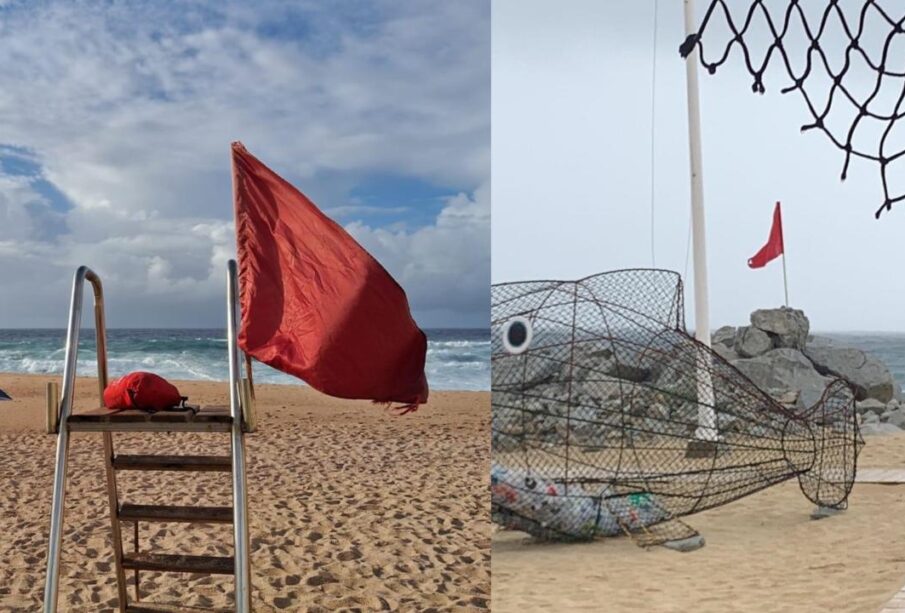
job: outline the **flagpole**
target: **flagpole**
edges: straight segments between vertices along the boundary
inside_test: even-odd
[[[785,305],[788,309],[789,306],[788,287],[787,281],[786,258],[785,251],[785,247],[783,244],[782,264],[783,262],[783,274],[785,297]]]
[[[779,217],[779,223],[780,239],[782,251],[783,278],[784,284],[785,305],[788,309],[789,305],[786,262],[786,253],[784,235],[784,229],[782,221],[781,202],[777,200],[776,205],[776,210]]]
[[[686,78],[691,190],[691,208],[693,243],[695,318],[695,338],[709,349],[711,344],[710,333],[708,293],[708,285],[703,194],[701,127],[697,61],[694,53],[686,57]],[[698,426],[693,443],[714,443],[717,439],[713,386],[710,374],[709,352],[701,351],[697,375],[698,409]],[[684,0],[684,21],[686,38],[695,33],[696,26],[694,0]],[[689,447],[689,453],[714,454],[715,449],[697,449],[701,445],[693,445],[697,451]]]

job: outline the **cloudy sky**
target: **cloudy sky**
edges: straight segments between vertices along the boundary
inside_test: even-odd
[[[681,1],[660,1],[654,43],[654,0],[571,0],[563,4],[544,0],[494,0],[492,20],[493,282],[539,278],[576,278],[608,269],[655,266],[685,272],[689,224],[688,146],[684,65],[677,52],[684,37]],[[765,95],[755,95],[737,47],[728,64],[712,76],[700,70],[703,129],[703,163],[712,326],[746,323],[750,310],[783,303],[782,268],[779,260],[760,270],[748,270],[746,262],[767,239],[774,202],[783,202],[791,304],[807,312],[814,330],[905,330],[905,202],[875,221],[874,212],[884,201],[877,164],[853,161],[846,182],[839,182],[844,157],[821,133],[798,130],[811,119],[799,95],[779,93],[788,83],[782,70],[767,73]],[[835,67],[841,62],[844,37],[835,21],[828,28],[825,44]],[[880,20],[870,19],[861,43],[876,53],[888,30]],[[862,94],[873,86],[873,77],[862,65],[853,68],[849,82]],[[905,37],[900,35],[890,51],[890,70],[905,71]],[[887,104],[902,92],[903,81],[889,78],[876,102]],[[717,26],[709,35],[709,55],[726,44],[726,30]],[[844,103],[831,117],[839,130],[851,121]],[[896,129],[891,137],[890,150],[905,149],[905,129]],[[891,175],[893,188],[905,193],[902,167]],[[685,308],[689,326],[693,326],[690,277]],[[787,39],[791,54],[803,49],[802,37]],[[901,18],[901,4],[880,2]],[[876,131],[861,134],[876,147]],[[763,30],[754,31],[754,40],[766,41]],[[651,173],[651,125],[655,166]],[[815,75],[816,92],[826,85]],[[729,3],[741,11],[750,3]],[[862,2],[848,2],[846,8],[858,8]],[[656,96],[651,96],[654,65]],[[708,2],[697,1],[701,14]]]
[[[224,326],[225,261],[234,255],[228,143],[241,139],[249,150],[304,191],[382,261],[406,289],[417,321],[423,326],[484,326],[488,320],[490,257],[490,9],[484,0],[448,2],[397,1],[203,2],[43,2],[0,0],[0,327],[60,327],[65,324],[71,275],[79,264],[88,264],[103,277],[110,326]]]

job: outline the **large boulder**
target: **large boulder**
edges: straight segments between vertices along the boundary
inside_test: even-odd
[[[898,434],[902,432],[901,429],[889,423],[868,423],[860,426],[860,433],[864,436],[872,436],[881,435]]]
[[[842,377],[850,381],[855,387],[855,394],[858,401],[870,398],[886,403],[894,398],[897,390],[895,381],[886,366],[875,358],[858,349],[847,347],[838,347],[826,342],[809,344],[805,352],[819,373],[824,375]]]
[[[901,411],[891,411],[880,418],[885,423],[889,423],[901,429],[905,427],[905,412]],[[882,418],[885,417],[885,420]]]
[[[773,348],[773,342],[770,336],[765,332],[752,326],[743,326],[738,329],[734,341],[734,348],[738,355],[744,358],[751,358],[756,357],[765,353]]]
[[[722,326],[711,334],[711,345],[714,347],[721,345],[731,348],[734,345],[737,331],[734,326]]]
[[[856,402],[856,410],[859,414],[864,415],[870,412],[880,416],[887,412],[887,405],[879,400],[873,399],[864,399],[866,400]]]
[[[718,344],[712,346],[713,351],[722,358],[726,361],[733,362],[741,357],[735,350],[733,347],[728,347],[722,344]]]
[[[826,386],[833,380],[818,373],[809,359],[799,351],[789,348],[778,348],[756,357],[734,361],[734,366],[749,378],[761,389],[772,394],[791,390],[798,391],[800,402],[806,407],[811,407],[823,396]]]
[[[804,349],[807,342],[809,330],[809,320],[802,310],[784,307],[776,309],[760,309],[753,312],[750,317],[751,325],[770,335],[773,340],[773,345],[778,348]]]

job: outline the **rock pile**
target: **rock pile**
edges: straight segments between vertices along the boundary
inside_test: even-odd
[[[494,449],[505,452],[518,449],[525,437],[551,445],[565,442],[590,447],[621,445],[629,439],[642,445],[658,437],[692,438],[699,422],[694,364],[688,361],[688,338],[679,332],[662,331],[648,338],[640,336],[617,342],[558,343],[494,362]],[[829,339],[811,335],[808,317],[800,310],[781,308],[758,310],[751,314],[749,326],[719,328],[712,335],[712,348],[757,387],[796,412],[805,411],[820,401],[830,383],[839,376],[849,381],[855,390],[856,406],[864,435],[905,431],[905,406],[900,388],[883,362],[858,349],[842,346]],[[734,404],[747,396],[729,388],[716,390],[718,430],[766,436],[778,426],[765,416],[762,422],[756,414],[760,408]],[[731,376],[717,383],[731,387],[748,384]]]
[[[713,332],[711,341],[714,349],[762,389],[783,403],[801,409],[811,406],[819,400],[827,384],[835,377],[843,377],[854,385],[863,434],[875,434],[897,432],[905,428],[905,404],[900,405],[903,393],[886,366],[881,361],[858,349],[841,346],[829,339],[809,334],[809,321],[802,310],[784,308],[756,310],[750,316],[751,325],[738,327],[725,326]]]

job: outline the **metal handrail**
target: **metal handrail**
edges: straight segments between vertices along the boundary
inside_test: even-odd
[[[93,285],[99,392],[101,400],[107,383],[107,361],[103,290],[100,278],[88,267],[80,266],[74,275],[66,343],[63,381],[57,427],[58,437],[55,465],[55,472],[44,600],[44,613],[56,613],[59,580],[60,558],[62,543],[62,521],[65,509],[65,496],[69,442],[68,419],[72,411],[78,355],[78,346],[82,311],[83,287],[86,280]]]
[[[242,382],[240,372],[240,357],[238,343],[238,269],[236,260],[230,260],[228,264],[227,279],[227,327],[229,362],[231,430],[233,502],[234,518],[235,601],[237,613],[247,613],[250,609],[250,578],[247,498],[245,476],[245,452],[243,432]]]
[[[103,394],[108,382],[105,321],[102,285],[99,276],[83,265],[76,272],[74,277],[67,335],[63,380],[57,429],[58,436],[44,602],[44,613],[55,613],[57,608],[62,537],[69,443],[68,420],[71,414],[75,388],[84,281],[90,281],[94,291],[95,318],[99,396],[103,406]],[[227,304],[231,430],[235,560],[235,597],[237,613],[248,613],[250,609],[250,578],[245,447],[243,433],[243,408],[238,340],[238,268],[235,261],[230,260],[227,273]],[[125,611],[126,594],[122,565],[121,535],[117,517],[115,479],[112,472],[113,445],[111,432],[104,432],[104,440],[109,494],[114,535],[120,610]]]

